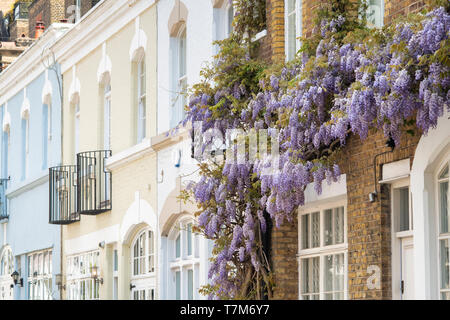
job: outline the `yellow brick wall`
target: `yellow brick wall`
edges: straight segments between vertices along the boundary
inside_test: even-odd
[[[357,136],[350,137],[345,149],[339,159],[341,171],[347,175],[347,202],[348,256],[348,299],[388,299],[392,298],[391,268],[391,232],[389,188],[383,186],[380,191],[380,201],[373,203],[368,202],[368,194],[374,190],[373,162],[374,156],[389,149],[385,147],[386,140],[382,133],[372,131],[363,144]],[[272,235],[272,264],[275,282],[274,299],[298,299],[298,263],[296,257],[298,250],[298,222],[286,223],[279,229],[274,228]],[[284,59],[284,0],[267,0],[267,6],[268,36],[271,40],[272,54],[272,61],[276,62]],[[422,9],[425,5],[424,1],[410,0],[385,0],[385,24],[389,24],[396,18]],[[420,134],[413,137],[405,137],[400,147],[392,154],[378,161],[377,168],[383,164],[402,159],[410,158],[411,164]],[[303,36],[310,37],[313,31],[314,12],[324,0],[302,0],[302,26]],[[367,269],[369,265],[377,265],[381,271],[381,288],[376,290],[369,290],[367,286],[367,280],[369,276]],[[376,174],[380,174],[379,169]]]

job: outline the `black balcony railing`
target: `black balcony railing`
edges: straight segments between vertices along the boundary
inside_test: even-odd
[[[105,161],[113,154],[108,150],[104,150],[102,151],[94,151],[79,153],[77,156],[78,179],[77,177],[77,209],[80,214],[93,215],[99,214],[108,211],[112,209],[111,201],[112,181],[111,173],[105,168]]]
[[[7,183],[9,179],[0,179],[0,221],[6,219],[8,219],[7,202],[6,193]]]
[[[77,209],[77,166],[61,166],[57,167],[49,168],[49,179],[50,181],[49,186],[50,190],[49,201],[49,223],[63,225],[74,223],[80,220],[80,216]]]

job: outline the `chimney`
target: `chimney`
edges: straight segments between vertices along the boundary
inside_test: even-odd
[[[35,32],[35,38],[37,39],[44,33],[45,29],[44,23],[41,21],[36,21]]]

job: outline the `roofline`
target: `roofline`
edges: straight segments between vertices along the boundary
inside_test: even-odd
[[[42,73],[46,68],[41,62],[42,50],[47,47],[51,46],[64,32],[72,27],[72,24],[62,23],[54,23],[46,30],[42,36],[17,57],[0,75],[0,106],[2,105],[10,99]]]
[[[56,60],[61,64],[61,72],[64,73],[103,43],[119,31],[126,25],[132,21],[144,11],[156,4],[160,0],[118,0],[112,1],[102,0],[85,15],[62,37],[58,39],[52,47]]]

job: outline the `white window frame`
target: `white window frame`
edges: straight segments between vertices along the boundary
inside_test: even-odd
[[[187,228],[189,225],[194,226],[194,222],[193,219],[188,218],[176,222],[169,233],[169,238],[171,249],[171,262],[169,263],[170,267],[171,278],[173,279],[173,299],[176,299],[176,289],[177,285],[176,280],[176,272],[180,272],[180,298],[183,300],[187,300],[189,296],[188,289],[188,273],[191,269],[193,277],[193,288],[192,296],[194,300],[199,298],[198,288],[199,286],[199,276],[198,274],[200,266],[199,249],[199,235],[191,231],[191,237],[192,251],[190,255],[188,253],[188,240],[187,242],[188,233]],[[180,248],[181,252],[180,257],[176,257],[176,240],[179,236],[181,241]]]
[[[24,154],[22,154],[22,170],[21,174],[22,176],[22,180],[26,179],[28,174],[29,152],[29,135],[30,117],[29,112],[26,112],[25,116],[21,119],[22,125],[21,130],[21,134],[25,134],[22,136],[21,147],[24,152]],[[25,122],[25,128],[23,129],[23,126]],[[25,133],[23,131],[24,129]]]
[[[53,249],[48,249],[46,250],[30,253],[27,256],[27,273],[28,295],[28,300],[53,300],[52,278],[52,274],[53,270],[52,265]],[[40,293],[36,292],[36,288],[41,291]],[[40,257],[42,257],[42,261],[40,261]],[[36,268],[36,263],[37,265],[37,271]]]
[[[43,169],[45,169],[49,167],[49,156],[48,158],[49,151],[49,147],[51,136],[51,129],[50,127],[51,123],[50,119],[51,117],[50,112],[51,108],[50,104],[45,103],[45,104],[42,105],[44,109],[44,106],[48,107],[47,108],[46,112],[47,120],[47,124],[46,122],[47,128],[47,132],[43,131],[42,133],[43,137],[42,137],[44,145],[42,147],[43,157],[42,161],[43,165],[42,164]],[[44,111],[42,116],[44,117]]]
[[[146,122],[147,124],[146,117],[147,109],[146,102],[147,94],[147,89],[146,87],[147,83],[146,74],[147,76],[146,68],[147,66],[145,60],[147,55],[143,55],[137,63],[137,70],[136,74],[137,78],[137,135],[137,143],[141,142],[145,139],[147,134],[146,131]]]
[[[110,83],[106,83],[104,87],[104,97],[103,101],[104,107],[104,113],[103,111],[104,117],[103,126],[104,134],[103,132],[104,140],[103,142],[104,146],[104,150],[110,150],[111,148],[111,87]]]
[[[218,40],[222,40],[229,37],[233,31],[233,27],[230,23],[230,18],[232,23],[234,17],[234,8],[233,4],[230,4],[229,1],[224,1],[221,7],[214,8],[213,16],[214,32],[213,39],[217,41]],[[218,46],[215,51],[216,55],[218,52]],[[233,17],[229,17],[232,13]]]
[[[0,300],[4,300],[13,299],[14,291],[14,284],[11,275],[14,270],[14,259],[11,248],[8,246],[2,251],[0,258]]]
[[[324,290],[324,271],[325,257],[329,255],[342,254],[344,255],[344,300],[348,299],[348,252],[347,229],[347,208],[346,200],[328,201],[325,203],[314,205],[309,205],[303,208],[299,208],[298,221],[298,245],[299,251],[297,255],[298,263],[299,280],[298,283],[298,296],[301,301],[302,299],[302,260],[312,258],[319,257],[319,299],[324,301],[326,292]],[[330,245],[325,246],[325,241],[324,232],[325,228],[324,221],[325,211],[328,209],[333,209],[343,207],[344,209],[344,242],[340,244]],[[302,216],[314,213],[319,212],[320,213],[319,242],[319,247],[313,248],[302,249],[302,238],[301,234],[302,230]]]
[[[390,182],[391,186],[390,190],[391,222],[391,252],[392,274],[392,297],[397,300],[402,298],[401,288],[402,274],[402,260],[401,251],[402,239],[405,238],[413,237],[414,233],[413,228],[413,217],[412,196],[409,177]],[[398,190],[404,188],[409,188],[409,230],[400,231],[399,195]]]
[[[114,300],[118,300],[119,296],[119,283],[118,279],[119,275],[119,255],[117,247],[115,244],[112,250],[112,257],[113,255],[112,262],[112,283],[112,299]],[[116,268],[117,265],[117,270]],[[117,288],[116,286],[117,283]]]
[[[295,57],[289,57],[289,51],[290,41],[288,36],[289,34],[289,16],[295,13],[295,27],[296,33],[295,31],[296,38],[295,42],[296,54],[301,46],[301,40],[299,39],[302,35],[302,0],[295,0],[295,7],[294,11],[288,12],[288,2],[291,0],[285,0],[285,51],[286,61],[290,61]]]
[[[155,232],[150,228],[145,228],[138,233],[134,239],[132,243],[131,250],[132,262],[131,279],[137,279],[151,275],[155,275],[156,265],[156,249]],[[135,246],[140,238],[144,233],[146,238],[145,248],[145,252],[143,252],[143,255],[135,256],[134,250]],[[136,260],[144,258],[144,273],[140,269],[136,275],[134,269],[135,264]],[[150,267],[149,260],[152,260],[153,264],[152,271],[149,271]],[[152,241],[150,242],[149,232],[152,234]]]
[[[186,100],[185,96],[186,92],[185,91],[187,87],[187,27],[185,24],[180,30],[178,36],[178,48],[177,53],[178,51],[177,57],[178,61],[177,62],[178,66],[177,71],[177,89],[179,98],[178,99],[178,104],[179,111],[183,116],[184,112],[183,110]],[[183,50],[181,50],[183,41],[184,38],[184,56],[182,54]],[[184,72],[182,72],[182,66],[184,63]],[[184,33],[184,37],[183,36]]]
[[[152,300],[156,299],[156,289],[155,285],[156,271],[156,242],[155,233],[150,226],[139,231],[133,239],[131,247],[131,282],[132,286],[131,293],[131,299],[136,300]],[[145,238],[144,251],[136,257],[135,253],[135,247],[145,234]],[[143,265],[144,271],[140,270],[140,260],[144,258],[144,263]],[[138,273],[135,275],[135,262],[138,266]],[[150,270],[151,265],[149,261],[152,261],[152,269]],[[151,235],[151,241],[150,238],[150,233]]]
[[[186,90],[188,85],[187,74],[187,25],[183,24],[178,31],[177,35],[171,39],[171,76],[170,74],[171,82],[171,108],[172,110],[170,127],[174,127],[183,119],[185,114],[184,107],[186,103]],[[181,51],[183,39],[184,41],[184,55],[182,55],[183,49]],[[182,67],[184,63],[184,72],[182,72]],[[171,121],[176,120],[176,123]]]
[[[372,28],[376,27],[377,28],[382,28],[384,25],[384,17],[385,7],[384,0],[365,0],[368,2],[368,6],[367,11],[369,11],[372,6],[374,7],[378,7],[375,5],[371,5],[370,2],[373,1],[379,1],[380,3],[380,11],[381,17],[379,17],[380,19],[380,23],[378,24],[374,23],[376,24],[369,23],[369,21],[367,21],[368,27]],[[368,15],[368,12],[367,13]]]
[[[74,104],[74,146],[75,164],[77,161],[77,155],[80,151],[80,117],[81,113],[80,108],[80,103],[78,100],[78,102]]]
[[[8,178],[9,176],[10,153],[10,133],[8,130],[7,132],[3,131],[2,134],[2,142],[4,149],[6,152],[6,156],[4,160],[3,159],[4,155],[2,149],[2,167],[2,175],[7,175],[1,178]]]
[[[436,245],[438,262],[437,260],[438,280],[438,286],[437,284],[439,300],[443,300],[441,296],[443,292],[450,293],[450,289],[441,289],[441,281],[442,277],[440,265],[441,265],[441,259],[440,240],[448,240],[450,243],[450,230],[445,233],[441,233],[440,205],[440,194],[439,183],[447,181],[449,185],[447,192],[447,211],[449,211],[450,205],[450,155],[448,152],[438,167],[438,169],[435,173],[434,178],[436,190],[436,194],[435,198],[437,218],[436,229],[437,227],[437,238]],[[439,179],[439,175],[442,173],[447,165],[449,172],[449,177]],[[447,217],[450,218],[450,215]]]
[[[68,300],[99,300],[100,287],[100,283],[94,280],[91,275],[90,266],[98,266],[98,274],[100,274],[100,254],[99,249],[70,256],[66,258],[67,266],[67,283],[66,287],[67,297]],[[81,299],[80,290],[83,283],[86,293],[86,286],[89,285],[91,290],[90,295],[90,299]]]
[[[82,3],[81,5],[81,0],[76,0],[75,9],[75,23],[79,21],[81,18],[81,9]]]

